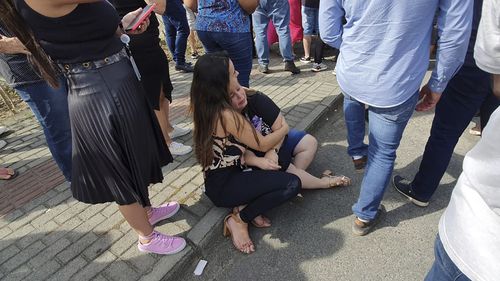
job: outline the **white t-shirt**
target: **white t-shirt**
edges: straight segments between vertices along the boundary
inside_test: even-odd
[[[495,74],[500,74],[500,0],[484,0],[483,3],[482,14],[477,36],[474,52],[474,57],[478,67],[487,72]]]
[[[483,130],[481,139],[473,149],[466,154],[463,165],[463,171],[452,194],[449,205],[440,220],[439,229],[440,238],[447,253],[451,259],[462,272],[472,280],[500,280],[500,106],[491,116],[487,126]]]

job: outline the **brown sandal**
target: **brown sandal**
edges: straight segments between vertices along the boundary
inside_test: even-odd
[[[231,236],[233,244],[240,252],[248,254],[254,252],[249,249],[254,246],[253,242],[250,240],[244,243],[239,247],[236,243],[229,227],[228,221],[230,217],[231,218],[233,219],[235,223],[245,225],[248,229],[248,224],[242,221],[238,214],[239,213],[230,213],[232,214],[228,214],[224,219],[224,223],[223,234],[225,237]]]
[[[329,170],[325,170],[322,174],[322,177],[327,177],[330,179],[329,183],[329,187],[336,187],[347,186],[351,185],[351,180],[350,178],[343,175],[336,175],[338,176],[333,175],[333,172]]]

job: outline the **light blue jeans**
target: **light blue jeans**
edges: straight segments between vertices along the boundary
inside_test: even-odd
[[[255,44],[258,57],[258,61],[260,65],[269,65],[269,49],[267,36],[267,32],[269,21],[271,20],[276,29],[279,39],[279,43],[280,51],[284,61],[293,61],[292,45],[289,25],[290,21],[290,9],[288,0],[260,0],[259,4],[256,10],[252,15],[253,24],[253,28],[255,35]]]
[[[358,200],[352,207],[354,214],[361,219],[370,221],[374,219],[376,215],[392,173],[396,156],[396,151],[399,145],[404,130],[415,108],[418,98],[418,91],[402,104],[391,108],[379,108],[371,106],[368,107],[369,121],[369,145],[365,145],[363,142],[365,127],[365,104],[364,104],[345,94],[344,95],[344,113],[348,135],[348,152],[357,151],[361,151],[361,155],[367,155],[368,159],[364,175]],[[366,150],[367,154],[362,154],[363,150]]]

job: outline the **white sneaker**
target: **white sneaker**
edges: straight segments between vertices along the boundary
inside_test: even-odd
[[[1,135],[9,130],[8,129],[8,128],[4,126],[0,126],[0,135]]]
[[[328,68],[325,64],[321,63],[313,63],[311,70],[314,72],[319,72],[327,69]]]
[[[0,140],[0,149],[3,149],[7,144],[7,142],[3,140]]]
[[[172,139],[178,137],[183,136],[189,133],[192,130],[189,128],[182,128],[176,125],[173,125],[173,131],[169,133],[170,138]]]
[[[168,147],[169,147],[169,150],[172,155],[176,155],[178,156],[187,154],[191,152],[192,151],[192,147],[190,146],[184,145],[180,143],[176,142],[172,142]]]
[[[334,69],[332,72],[333,75],[336,75],[336,65]]]

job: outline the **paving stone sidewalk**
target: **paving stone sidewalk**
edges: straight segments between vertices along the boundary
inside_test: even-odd
[[[1,120],[0,125],[7,125],[12,130],[11,134],[1,137],[9,143],[0,153],[0,166],[16,168],[21,174],[14,180],[0,182],[0,280],[11,280],[176,280],[175,272],[194,259],[199,251],[210,239],[211,235],[220,235],[220,229],[216,228],[227,210],[214,207],[203,193],[203,176],[193,154],[177,157],[163,170],[165,177],[163,183],[150,186],[150,201],[155,205],[174,200],[178,201],[183,205],[178,214],[156,227],[159,231],[173,235],[179,235],[188,239],[188,245],[184,251],[176,255],[168,256],[141,253],[136,249],[137,236],[124,220],[115,204],[87,205],[72,199],[68,186],[51,157],[41,129],[29,110],[7,120]],[[329,70],[318,73],[311,72],[308,65],[297,64],[303,71],[299,76],[282,71],[283,66],[278,57],[273,57],[270,74],[265,75],[252,71],[251,86],[269,95],[281,108],[290,126],[300,129],[306,129],[335,103],[340,93],[335,77],[332,73],[333,63],[327,60]],[[192,75],[176,72],[171,65],[171,76],[174,86],[174,101],[171,107],[171,120],[183,127],[193,128],[187,112]],[[182,143],[192,145],[192,134],[179,138]]]

